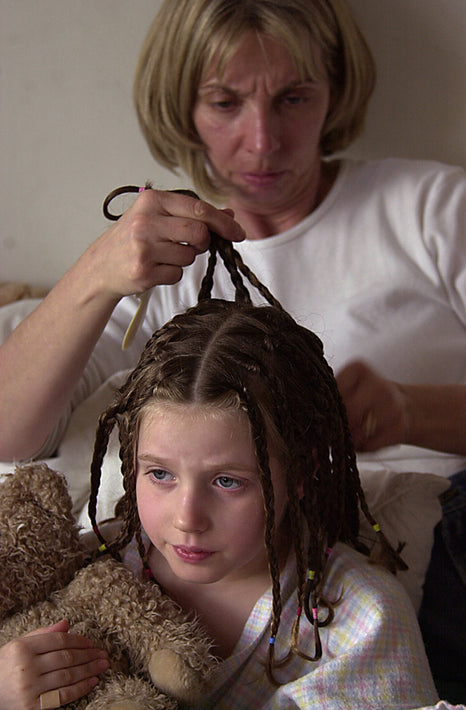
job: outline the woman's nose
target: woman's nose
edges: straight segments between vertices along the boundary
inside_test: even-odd
[[[174,511],[174,526],[181,531],[189,533],[202,532],[208,528],[209,520],[204,498],[200,492],[194,490],[190,490],[182,493],[177,500]]]
[[[260,156],[266,156],[274,152],[280,145],[279,133],[280,134],[279,118],[271,107],[256,107],[247,114],[244,119],[244,140],[245,146],[248,151]]]

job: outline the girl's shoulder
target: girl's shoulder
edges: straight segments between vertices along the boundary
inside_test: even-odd
[[[401,583],[394,574],[344,543],[337,543],[329,558],[324,589],[324,594],[331,599],[344,598],[351,598],[358,601],[365,606],[373,605],[380,609],[398,607],[402,605],[407,609],[409,614],[413,613],[412,605],[406,592]]]

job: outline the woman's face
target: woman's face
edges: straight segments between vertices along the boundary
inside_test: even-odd
[[[210,165],[230,196],[229,205],[262,213],[279,208],[288,209],[297,200],[306,200],[320,170],[321,158],[320,141],[322,128],[330,106],[330,87],[322,64],[322,81],[302,81],[286,48],[276,40],[250,32],[246,34],[238,49],[226,66],[222,77],[218,76],[214,65],[209,68],[199,87],[193,114],[193,119],[199,135],[205,146]]]

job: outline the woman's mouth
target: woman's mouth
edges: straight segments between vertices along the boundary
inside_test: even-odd
[[[260,171],[256,172],[245,172],[240,174],[244,182],[252,186],[261,187],[267,187],[273,185],[280,180],[283,175],[283,171]]]
[[[213,552],[201,548],[193,547],[178,546],[174,545],[173,548],[176,554],[182,561],[193,564],[205,561],[208,558],[213,555]]]

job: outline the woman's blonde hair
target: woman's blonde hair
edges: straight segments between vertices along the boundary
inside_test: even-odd
[[[204,196],[216,199],[221,196],[221,189],[215,182],[207,161],[204,147],[194,126],[193,111],[199,85],[215,57],[220,75],[228,60],[234,54],[246,32],[251,31],[272,37],[284,45],[294,60],[297,70],[304,79],[319,79],[314,50],[320,49],[331,88],[331,106],[322,131],[321,148],[323,156],[345,149],[362,131],[367,105],[375,84],[375,69],[371,53],[344,0],[165,0],[152,24],[142,48],[135,76],[134,99],[140,126],[151,151],[158,162],[172,170],[180,168],[192,179],[195,186]]]

